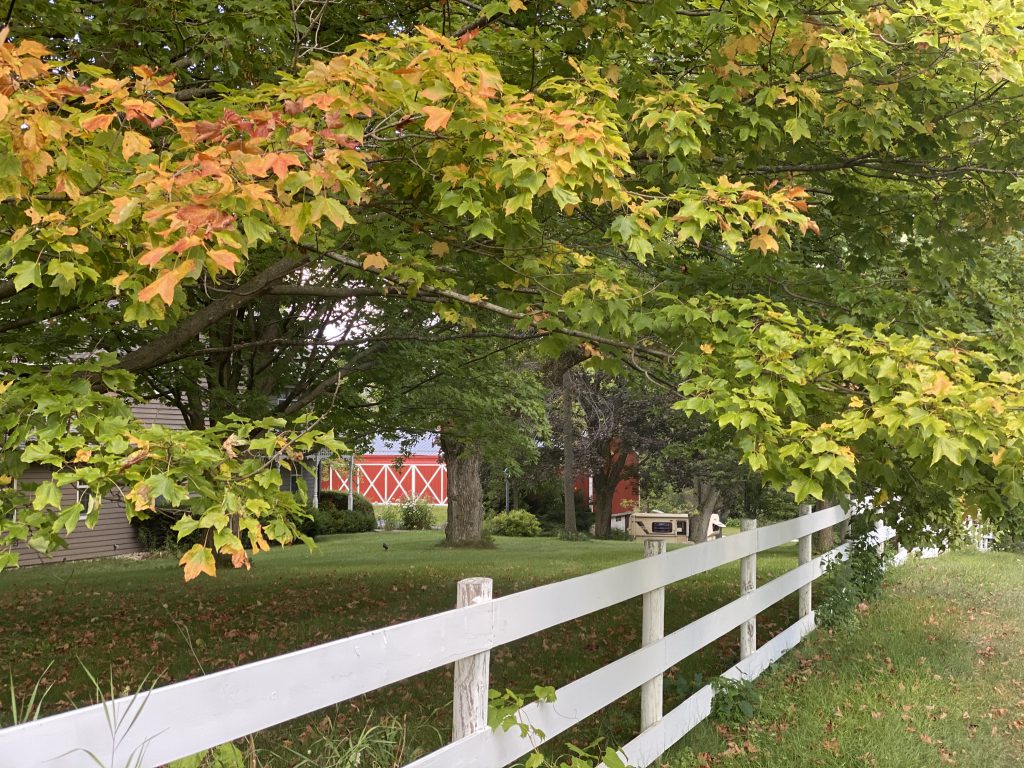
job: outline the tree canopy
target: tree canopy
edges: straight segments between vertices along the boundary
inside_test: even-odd
[[[0,427],[3,437],[0,533],[51,550],[77,524],[79,509],[60,507],[59,486],[85,481],[101,493],[123,488],[129,514],[145,514],[156,497],[173,498],[193,510],[184,526],[211,530],[209,546],[247,560],[230,518],[240,520],[251,544],[294,537],[294,506],[271,481],[277,464],[336,440],[309,412],[323,381],[346,379],[345,361],[331,358],[297,409],[269,418],[229,416],[229,408],[185,435],[140,426],[126,412],[123,399],[152,397],[190,346],[211,343],[227,319],[314,302],[326,314],[350,311],[356,299],[380,307],[420,306],[464,333],[496,322],[554,355],[576,346],[595,368],[635,371],[679,393],[676,406],[730,430],[748,466],[800,499],[840,493],[856,482],[881,493],[906,533],[949,528],[965,506],[1017,531],[1024,526],[1019,318],[1020,248],[1013,229],[1021,219],[1023,10],[1009,0],[920,0],[910,3],[726,2],[497,0],[484,6],[459,1],[360,4],[206,3],[14,4],[0,51],[0,271]],[[34,462],[57,472],[31,499],[12,483]],[[186,576],[213,568],[210,550],[199,545],[186,562]]]

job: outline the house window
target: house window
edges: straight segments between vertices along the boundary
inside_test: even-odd
[[[79,518],[79,522],[84,522],[87,518],[91,495],[88,485],[81,482],[76,482],[75,486],[77,502],[83,504],[83,509],[80,513]]]
[[[16,492],[20,490],[20,478],[15,477],[12,481],[12,490]],[[13,511],[11,518],[11,521],[16,523],[18,519],[18,510],[16,507]]]
[[[296,467],[289,470],[288,474],[287,489],[290,492],[294,493],[298,492],[300,488],[305,488],[305,482],[301,468]]]

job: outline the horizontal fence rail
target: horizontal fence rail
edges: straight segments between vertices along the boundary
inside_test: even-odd
[[[94,768],[98,764],[120,768],[130,757],[133,768],[153,768],[525,637],[840,523],[849,515],[836,505],[809,515],[589,574],[154,689],[149,692],[75,710],[0,731],[0,768]],[[661,639],[561,688],[553,704],[534,703],[520,711],[521,718],[550,738],[636,688],[818,577],[832,551],[783,575]],[[535,742],[521,737],[516,728],[508,732],[483,729],[418,760],[409,767],[502,766],[532,750]],[[710,704],[710,689],[697,693],[623,748],[633,764],[670,738]],[[745,674],[762,669],[813,628],[813,617],[806,616],[726,674]]]

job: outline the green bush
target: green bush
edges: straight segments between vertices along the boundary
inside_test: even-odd
[[[815,616],[820,627],[833,628],[851,623],[856,620],[858,606],[880,595],[886,570],[886,559],[866,533],[862,533],[851,541],[846,557],[838,556],[832,558],[826,565],[821,601],[815,606]]]
[[[321,491],[319,498],[319,505],[321,509],[328,507],[334,509],[348,511],[348,493],[337,491]],[[353,511],[363,513],[374,514],[374,506],[366,497],[357,492],[353,494]]]
[[[544,531],[553,534],[564,529],[564,503],[560,475],[532,486],[521,494],[521,507],[535,516],[540,523]],[[585,500],[583,491],[575,491],[575,507],[577,527],[579,531],[588,531],[594,522],[594,514]]]
[[[299,528],[305,535],[316,536],[373,531],[378,526],[373,504],[359,493],[353,494],[353,511],[348,511],[348,493],[324,490],[319,497],[319,508],[310,510],[312,519],[301,523]]]
[[[405,498],[399,506],[402,527],[408,530],[428,530],[432,527],[433,519],[431,505],[424,498]]]
[[[178,533],[171,528],[188,511],[180,509],[160,509],[145,520],[135,518],[131,522],[138,540],[143,549],[149,551],[182,552],[190,548],[196,543],[202,543],[204,531],[197,531],[184,538],[180,543],[177,539]]]
[[[401,527],[402,520],[401,509],[396,505],[390,504],[377,507],[377,514],[378,518],[382,523],[385,531],[394,531]]]
[[[494,535],[524,537],[539,536],[542,531],[540,523],[534,515],[524,509],[513,509],[506,513],[500,513],[488,519],[485,523],[488,532]]]

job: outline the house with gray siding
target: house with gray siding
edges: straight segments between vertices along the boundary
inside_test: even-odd
[[[46,555],[41,554],[22,543],[13,549],[20,554],[21,567],[44,564],[81,560],[143,552],[133,527],[126,517],[123,502],[113,494],[103,498],[96,526],[89,530],[84,524],[78,526],[73,533],[65,537],[67,547]],[[159,403],[148,403],[131,407],[135,416],[148,426],[159,424],[178,429],[186,429],[185,423],[179,411]],[[18,481],[22,483],[40,483],[50,478],[50,470],[41,466],[32,466]],[[80,490],[65,488],[62,503],[70,506],[80,499]]]

